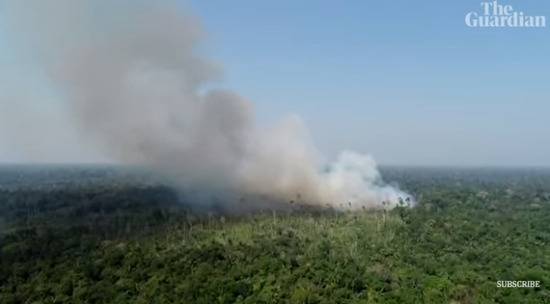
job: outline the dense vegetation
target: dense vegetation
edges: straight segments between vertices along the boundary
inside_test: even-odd
[[[218,213],[195,213],[168,187],[107,168],[58,169],[9,167],[0,172],[0,303],[512,303],[550,303],[550,172],[542,170],[499,170],[409,169],[385,168],[384,177],[397,182],[420,199],[416,208],[397,208],[391,211],[340,212],[294,208],[229,217]],[[496,287],[496,280],[540,280],[543,287],[531,289],[505,289]]]

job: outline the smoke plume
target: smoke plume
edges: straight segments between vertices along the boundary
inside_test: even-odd
[[[171,177],[184,189],[206,189],[216,192],[225,192],[284,201],[299,199],[303,203],[352,208],[392,206],[408,195],[383,183],[375,163],[371,157],[348,151],[344,152],[332,163],[325,163],[311,142],[308,132],[298,116],[283,118],[280,123],[268,129],[257,127],[252,103],[233,92],[222,90],[206,90],[205,86],[219,78],[220,67],[199,55],[198,47],[203,35],[197,20],[184,12],[176,1],[109,1],[62,0],[50,1],[11,1],[4,9],[12,19],[12,31],[22,38],[51,78],[51,82],[61,94],[84,136],[91,138],[114,159],[122,163],[146,165]]]

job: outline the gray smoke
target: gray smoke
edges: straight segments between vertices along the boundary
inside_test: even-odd
[[[408,195],[392,187],[383,184],[375,163],[370,157],[352,152],[343,152],[334,163],[323,163],[299,117],[291,116],[269,129],[259,128],[255,122],[252,104],[234,92],[222,90],[206,90],[205,86],[219,78],[220,67],[200,56],[197,49],[203,35],[198,22],[191,16],[184,13],[176,1],[111,1],[61,0],[51,1],[27,0],[8,2],[4,8],[17,35],[26,39],[25,43],[31,47],[65,101],[84,136],[91,138],[114,159],[122,163],[146,165],[173,178],[184,188],[228,192],[285,201],[299,198],[303,203],[357,208],[382,206],[383,201],[392,206]]]

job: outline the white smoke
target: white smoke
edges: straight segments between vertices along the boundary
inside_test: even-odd
[[[61,91],[84,136],[93,138],[111,157],[123,163],[142,164],[161,171],[177,180],[183,187],[224,191],[285,201],[297,199],[308,204],[330,205],[337,208],[379,207],[383,205],[393,206],[408,195],[392,187],[383,184],[375,163],[371,157],[344,151],[334,163],[323,163],[299,117],[294,116],[284,119],[271,129],[261,129],[255,123],[252,104],[233,92],[218,90],[205,91],[204,86],[218,78],[219,67],[199,56],[197,47],[202,35],[198,21],[184,13],[176,1],[112,1],[60,0],[52,1],[28,0],[8,2],[3,9],[11,19],[11,31],[19,37],[31,38],[26,41],[48,72],[54,85]]]

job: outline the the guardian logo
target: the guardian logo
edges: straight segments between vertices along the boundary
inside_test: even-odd
[[[473,11],[468,13],[465,17],[465,24],[469,27],[494,27],[498,28],[503,27],[534,28],[541,28],[546,27],[546,16],[530,16],[521,11],[517,11],[510,5],[503,5],[498,3],[498,1],[491,1],[489,2],[481,2],[481,11],[477,12]]]

